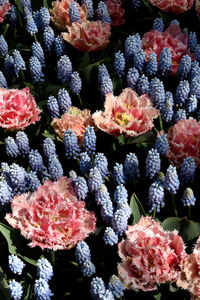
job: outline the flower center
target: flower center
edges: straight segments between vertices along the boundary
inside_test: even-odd
[[[115,120],[118,124],[122,126],[126,126],[133,118],[133,116],[125,112],[121,113],[117,112],[115,115]]]

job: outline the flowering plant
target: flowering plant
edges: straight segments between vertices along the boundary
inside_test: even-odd
[[[79,299],[81,294],[84,299],[104,300],[153,299],[200,299],[199,284],[200,273],[199,262],[200,233],[199,202],[200,128],[200,69],[199,0],[182,0],[166,1],[118,0],[18,0],[14,1],[0,0],[0,234],[0,298],[15,300],[46,300]]]

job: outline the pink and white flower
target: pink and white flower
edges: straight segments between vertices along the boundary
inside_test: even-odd
[[[111,135],[115,135],[116,137],[122,134],[133,137],[143,134],[152,129],[153,125],[153,119],[159,117],[159,111],[153,107],[151,99],[145,94],[139,97],[131,88],[125,88],[119,96],[115,96],[111,93],[107,94],[104,105],[106,111],[97,111],[92,115],[96,125],[101,130],[106,132]]]
[[[65,131],[69,129],[69,128],[73,130],[73,131],[77,136],[80,145],[81,144],[82,144],[85,131],[86,127],[90,126],[94,126],[94,123],[90,110],[86,109],[82,110],[82,111],[76,107],[71,106],[68,110],[68,112],[63,115],[62,116],[62,117],[58,119],[54,118],[51,124],[53,127],[56,133],[57,134],[63,139]]]
[[[79,241],[84,240],[89,234],[95,230],[96,219],[94,213],[90,212],[85,209],[85,202],[77,200],[70,180],[66,177],[62,177],[56,182],[47,181],[33,193],[27,193],[16,196],[11,200],[12,213],[6,214],[5,220],[13,227],[19,229],[24,237],[32,240],[29,245],[32,247],[38,246],[44,249],[46,248],[56,250],[70,249]]]
[[[158,61],[162,50],[166,47],[170,49],[172,56],[172,66],[171,73],[172,75],[176,75],[179,64],[182,57],[186,54],[190,55],[193,59],[193,56],[187,48],[187,44],[188,36],[182,33],[180,28],[179,25],[175,24],[171,24],[167,29],[166,31],[162,32],[161,32],[154,30],[149,30],[151,31],[145,33],[142,39],[142,48],[145,50],[146,54],[146,60],[148,61],[149,57],[152,52],[156,52]]]
[[[73,22],[71,26],[67,26],[68,32],[68,33],[64,32],[61,34],[64,40],[65,40],[78,50],[82,52],[94,52],[102,50],[107,46],[109,42],[110,30],[110,25],[107,23],[101,23],[101,21],[88,21],[88,20],[81,23],[77,22]]]
[[[27,87],[21,90],[15,89],[8,89],[0,88],[0,127],[4,128],[8,130],[24,130],[28,126],[35,123],[35,122],[40,120],[40,116],[41,111],[38,107],[33,96],[30,92],[30,89]]]
[[[157,7],[163,11],[170,13],[176,14],[180,14],[188,10],[192,7],[194,0],[149,0],[149,1],[152,5]]]
[[[80,19],[81,21],[85,21],[87,17],[87,10],[85,5],[82,5],[80,6],[77,1],[71,0],[60,0],[62,1],[57,0],[52,2],[52,9],[50,9],[51,19],[51,20],[58,29],[63,31],[67,31],[67,26],[71,24],[69,16],[69,6],[70,2],[76,2],[76,4],[80,14]]]
[[[189,156],[193,157],[195,161],[197,166],[199,166],[200,162],[200,121],[197,122],[195,119],[184,119],[179,121],[173,126],[168,130],[167,137],[169,145],[169,148],[166,154],[172,165],[179,167],[183,161],[183,159]]]
[[[3,3],[5,4],[0,5],[0,24],[3,22],[6,15],[10,9],[11,8],[11,4],[8,2]]]
[[[126,231],[127,238],[118,244],[119,255],[123,261],[118,266],[118,273],[124,285],[127,289],[147,291],[151,291],[156,289],[158,284],[176,281],[178,278],[181,270],[179,265],[186,256],[184,243],[181,237],[179,236],[177,231],[168,232],[163,230],[159,222],[155,222],[151,217],[141,217],[137,225],[129,226],[127,232]]]
[[[200,298],[200,237],[199,237],[195,246],[192,254],[187,256],[183,261],[181,265],[182,272],[176,283],[178,287],[180,287],[187,290],[191,293],[191,299],[195,300],[199,300]]]
[[[111,25],[116,27],[119,26],[123,25],[125,21],[125,19],[123,19],[124,13],[125,15],[125,11],[122,7],[122,3],[121,0],[109,0],[105,1],[111,20]]]

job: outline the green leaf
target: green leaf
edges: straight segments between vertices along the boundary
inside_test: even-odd
[[[161,300],[162,295],[160,294],[162,293],[158,293],[158,294],[152,296],[157,300]]]
[[[144,217],[146,214],[144,209],[141,203],[137,197],[135,193],[133,193],[133,194],[130,201],[130,207],[132,211],[133,217],[133,224],[139,223],[138,222],[143,214]]]
[[[162,226],[164,230],[168,230],[170,231],[175,230],[175,229],[179,231],[179,233],[185,242],[187,242],[199,236],[200,234],[200,222],[197,222],[189,220],[186,217],[182,218],[173,217],[169,217],[163,221]]]
[[[127,144],[138,143],[148,143],[152,144],[154,143],[156,138],[154,134],[153,135],[153,131],[150,131],[146,133],[142,135],[141,135],[138,137],[134,138],[130,138],[127,142]]]
[[[180,289],[176,286],[171,285],[173,284],[169,284],[169,288],[170,292],[172,292],[173,293],[178,291]]]
[[[12,237],[11,239],[11,234],[14,230],[2,223],[0,223],[0,232],[3,234],[7,241],[9,253],[14,254],[18,253],[17,252],[17,249],[13,242]]]
[[[47,0],[43,0],[43,6],[46,8],[48,8],[48,5]]]
[[[9,295],[8,285],[7,281],[6,276],[3,271],[1,267],[0,268],[0,294],[1,300],[11,300],[10,293]]]
[[[95,67],[96,68],[105,60],[100,60],[102,61],[99,61],[95,63],[89,65],[82,69],[78,69],[78,71],[82,72],[82,74],[83,74],[86,81],[88,83],[90,82],[91,74]]]
[[[50,133],[48,130],[46,130],[41,134],[46,138],[52,138],[50,139],[55,140],[56,138],[55,134]]]
[[[22,258],[27,262],[35,266],[37,265],[37,260],[31,259],[25,255],[24,255],[22,251],[20,251],[21,249],[25,251],[26,249],[29,254],[31,250],[32,252],[34,251],[27,247],[27,246],[24,239],[20,234],[18,230],[11,228],[8,226],[2,223],[0,223],[0,231],[3,235],[7,241],[8,246],[8,250],[10,254],[16,254]]]
[[[168,230],[171,231],[176,230],[180,231],[182,226],[183,218],[173,217],[168,217],[170,218],[166,218],[162,223],[163,224],[161,224],[164,230]]]
[[[182,232],[181,231],[181,235],[184,241],[186,242],[195,238],[199,236],[200,234],[200,222],[190,221],[192,220],[186,220],[188,221],[185,225]]]
[[[125,139],[124,135],[121,135],[118,137],[118,141],[120,145],[124,145],[125,141]]]
[[[88,52],[86,52],[84,53],[79,66],[78,68],[79,70],[83,69],[89,65],[90,63],[90,57]]]

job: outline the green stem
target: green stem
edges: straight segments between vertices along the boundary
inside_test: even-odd
[[[191,206],[188,206],[188,219],[191,220]]]
[[[81,106],[83,106],[83,104],[82,100],[80,96],[80,93],[78,96],[79,101]]]
[[[157,205],[156,205],[153,211],[153,219],[155,220],[156,215]]]
[[[2,34],[5,39],[5,37],[9,27],[9,24],[6,24],[3,34]]]
[[[163,131],[163,127],[162,122],[161,115],[159,115],[159,118],[160,130]]]
[[[172,194],[171,193],[172,205],[174,211],[175,217],[178,217],[178,212],[176,206],[175,200],[175,196],[176,195]]]
[[[54,250],[50,250],[51,252],[50,251],[51,258],[51,262],[54,267],[55,263],[55,251]]]
[[[35,42],[37,42],[37,38],[35,34],[33,35]]]

